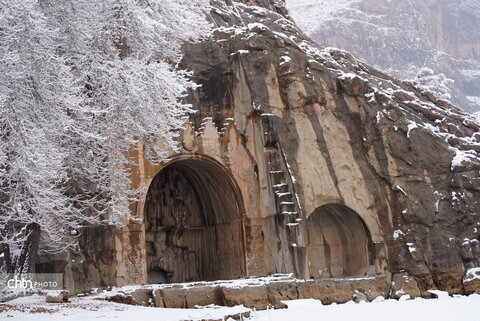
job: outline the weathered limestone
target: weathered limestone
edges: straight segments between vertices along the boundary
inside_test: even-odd
[[[160,290],[160,294],[162,298],[164,307],[167,308],[187,308],[187,303],[186,298],[188,291],[187,289],[179,287],[174,287],[172,288],[168,288]]]
[[[183,288],[177,287],[149,290],[152,294],[154,299],[154,306],[164,308],[195,308],[196,306],[219,305],[221,304],[221,295],[217,286],[194,286],[193,287]]]
[[[299,299],[312,298],[320,300],[325,304],[336,302],[346,302],[358,297],[365,298],[370,301],[373,300],[379,296],[388,297],[389,287],[386,278],[373,278],[355,279],[329,279],[309,280],[297,283]],[[360,292],[364,295],[359,295]]]
[[[152,292],[153,302],[155,307],[161,308],[165,308],[165,306],[162,295],[161,290],[162,289],[154,289]]]
[[[217,305],[221,305],[221,294],[218,287],[201,287],[195,288],[188,289],[187,295],[186,299],[188,308],[193,308],[197,306]]]
[[[225,287],[221,288],[223,303],[228,306],[243,305],[247,307],[254,308],[260,310],[266,309],[269,305],[268,300],[268,296],[267,287],[263,285],[248,285],[241,287]]]
[[[283,281],[279,282],[273,282],[266,284],[268,300],[269,304],[275,308],[283,308],[287,306],[280,301],[287,300],[293,300],[298,299],[298,291],[297,286],[294,282],[288,281]]]

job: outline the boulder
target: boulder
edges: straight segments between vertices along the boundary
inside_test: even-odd
[[[363,79],[360,77],[352,74],[351,77],[349,74],[345,77],[339,79],[340,86],[341,86],[348,95],[355,96],[364,95],[369,92],[369,84],[367,80]]]
[[[398,273],[393,276],[391,288],[391,292],[390,297],[395,299],[399,299],[405,295],[409,295],[412,297],[421,297],[421,292],[418,286],[417,282],[414,277],[410,276],[407,272],[401,272],[403,273]]]

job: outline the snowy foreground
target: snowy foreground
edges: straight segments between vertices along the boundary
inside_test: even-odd
[[[345,320],[394,321],[425,321],[429,320],[442,321],[480,321],[480,295],[441,297],[440,299],[388,300],[378,299],[374,302],[357,304],[353,302],[342,304],[322,305],[320,301],[311,299],[305,300],[284,301],[289,307],[285,309],[260,311],[251,311],[251,316],[249,320],[267,321],[316,320],[330,320],[341,321]],[[233,315],[251,310],[240,306],[230,308],[224,307],[214,307],[198,309],[167,309],[132,306],[83,298],[74,298],[71,303],[55,304],[46,304],[43,297],[34,296],[22,298],[0,305],[0,319],[29,321],[58,320],[136,320],[147,321],[154,320],[169,321],[192,320],[203,320],[207,319],[220,320],[229,315]]]

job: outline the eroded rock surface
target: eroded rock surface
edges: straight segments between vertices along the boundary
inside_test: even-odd
[[[273,164],[272,157],[287,164],[291,188],[286,191],[294,194],[292,212],[299,213],[290,217],[290,228],[302,230],[309,215],[322,206],[330,203],[343,204],[354,210],[364,221],[371,236],[377,262],[369,263],[376,266],[376,273],[398,273],[405,270],[416,279],[422,292],[435,287],[453,292],[463,292],[462,279],[466,270],[480,265],[479,247],[480,229],[480,138],[479,125],[472,117],[446,102],[419,91],[411,84],[394,79],[356,60],[348,53],[340,50],[322,48],[299,31],[294,22],[277,10],[279,2],[253,2],[256,6],[218,1],[213,1],[212,19],[216,26],[212,40],[187,46],[182,66],[195,72],[195,78],[204,87],[191,95],[191,100],[199,111],[192,121],[198,127],[204,117],[212,117],[219,130],[229,117],[234,118],[244,145],[259,170],[270,171],[265,161]],[[308,242],[301,231],[295,241],[297,255],[305,255]],[[296,273],[308,272],[308,267],[296,262]],[[267,267],[266,272],[276,272],[282,268],[274,262],[274,269]],[[256,174],[259,180],[269,172]]]

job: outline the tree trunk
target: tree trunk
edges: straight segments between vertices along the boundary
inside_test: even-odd
[[[3,244],[1,247],[0,253],[2,253],[5,264],[5,273],[12,273],[14,272],[14,268],[12,264],[10,253],[10,248],[8,244]]]
[[[18,258],[14,267],[14,272],[19,273],[35,273],[35,260],[38,249],[40,238],[40,226],[36,223],[30,223],[27,227],[27,238],[22,248],[21,254]]]

